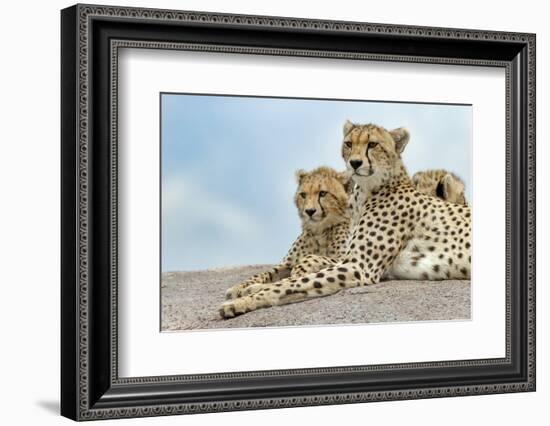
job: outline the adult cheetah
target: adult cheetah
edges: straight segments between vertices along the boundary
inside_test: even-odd
[[[467,205],[465,197],[465,186],[463,181],[455,174],[442,169],[416,172],[412,177],[412,181],[417,190],[421,192],[456,204]]]
[[[339,173],[329,167],[320,167],[309,172],[301,170],[296,171],[297,187],[294,200],[302,225],[302,233],[292,245],[288,253],[280,263],[267,271],[257,274],[227,290],[225,299],[234,299],[241,296],[253,293],[258,284],[274,283],[288,277],[298,277],[335,263],[337,259],[345,254],[346,242],[349,231],[350,216],[347,208],[349,176],[344,173]]]
[[[344,136],[342,146],[342,156],[355,183],[351,201],[353,218],[347,250],[337,264],[298,278],[285,278],[279,282],[260,285],[255,293],[227,301],[220,308],[221,317],[227,318],[265,307],[296,302],[311,298],[333,294],[345,288],[378,283],[383,276],[396,279],[421,279],[425,280],[466,279],[470,278],[471,254],[471,215],[469,207],[451,203],[426,195],[415,189],[401,159],[401,154],[409,140],[409,133],[404,127],[390,131],[373,124],[357,125],[347,121],[344,125]]]

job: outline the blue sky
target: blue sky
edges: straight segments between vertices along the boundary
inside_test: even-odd
[[[411,175],[417,171],[433,168],[445,168],[458,174],[466,183],[466,198],[471,202],[471,180],[472,106],[399,103],[313,100],[169,94],[161,94],[162,200],[162,271],[199,270],[206,268],[279,262],[301,230],[293,200],[295,189],[294,171],[300,168],[308,170],[324,164],[343,171],[344,163],[340,156],[343,123],[347,119],[357,123],[374,123],[389,129],[403,126],[409,129],[411,137],[403,155],[404,163]]]

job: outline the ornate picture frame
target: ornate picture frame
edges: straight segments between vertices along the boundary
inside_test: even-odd
[[[532,34],[239,15],[87,5],[77,5],[61,11],[62,88],[61,157],[62,225],[61,340],[61,414],[75,420],[85,420],[257,409],[531,391],[535,390],[535,38]],[[506,70],[506,230],[506,356],[502,358],[373,365],[335,366],[316,368],[141,377],[118,377],[118,227],[117,204],[119,199],[117,133],[118,50],[125,47],[149,49],[180,50],[376,61],[496,67]]]

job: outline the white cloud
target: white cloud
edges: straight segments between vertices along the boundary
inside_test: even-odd
[[[218,195],[210,192],[195,181],[187,177],[181,176],[173,176],[163,181],[162,194],[162,213],[165,229],[190,228],[200,224],[214,228],[236,237],[244,235],[254,238],[260,234],[262,226],[256,217],[241,206],[234,205],[230,200],[225,200]]]

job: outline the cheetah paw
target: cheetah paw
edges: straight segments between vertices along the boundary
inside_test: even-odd
[[[240,286],[235,286],[226,290],[225,297],[226,300],[232,300],[237,298],[241,296],[241,291],[239,287]]]
[[[239,315],[246,313],[247,311],[246,303],[241,299],[236,299],[225,302],[220,306],[219,311],[221,317],[225,319],[232,318]]]
[[[230,288],[226,291],[225,296],[226,300],[234,300],[238,298],[247,296],[255,293],[263,289],[265,285],[257,283],[253,284],[242,285],[242,284],[234,286]]]
[[[255,284],[242,283],[231,287],[226,291],[225,296],[226,300],[234,300],[238,298],[239,298],[251,293],[246,292],[248,289]]]

